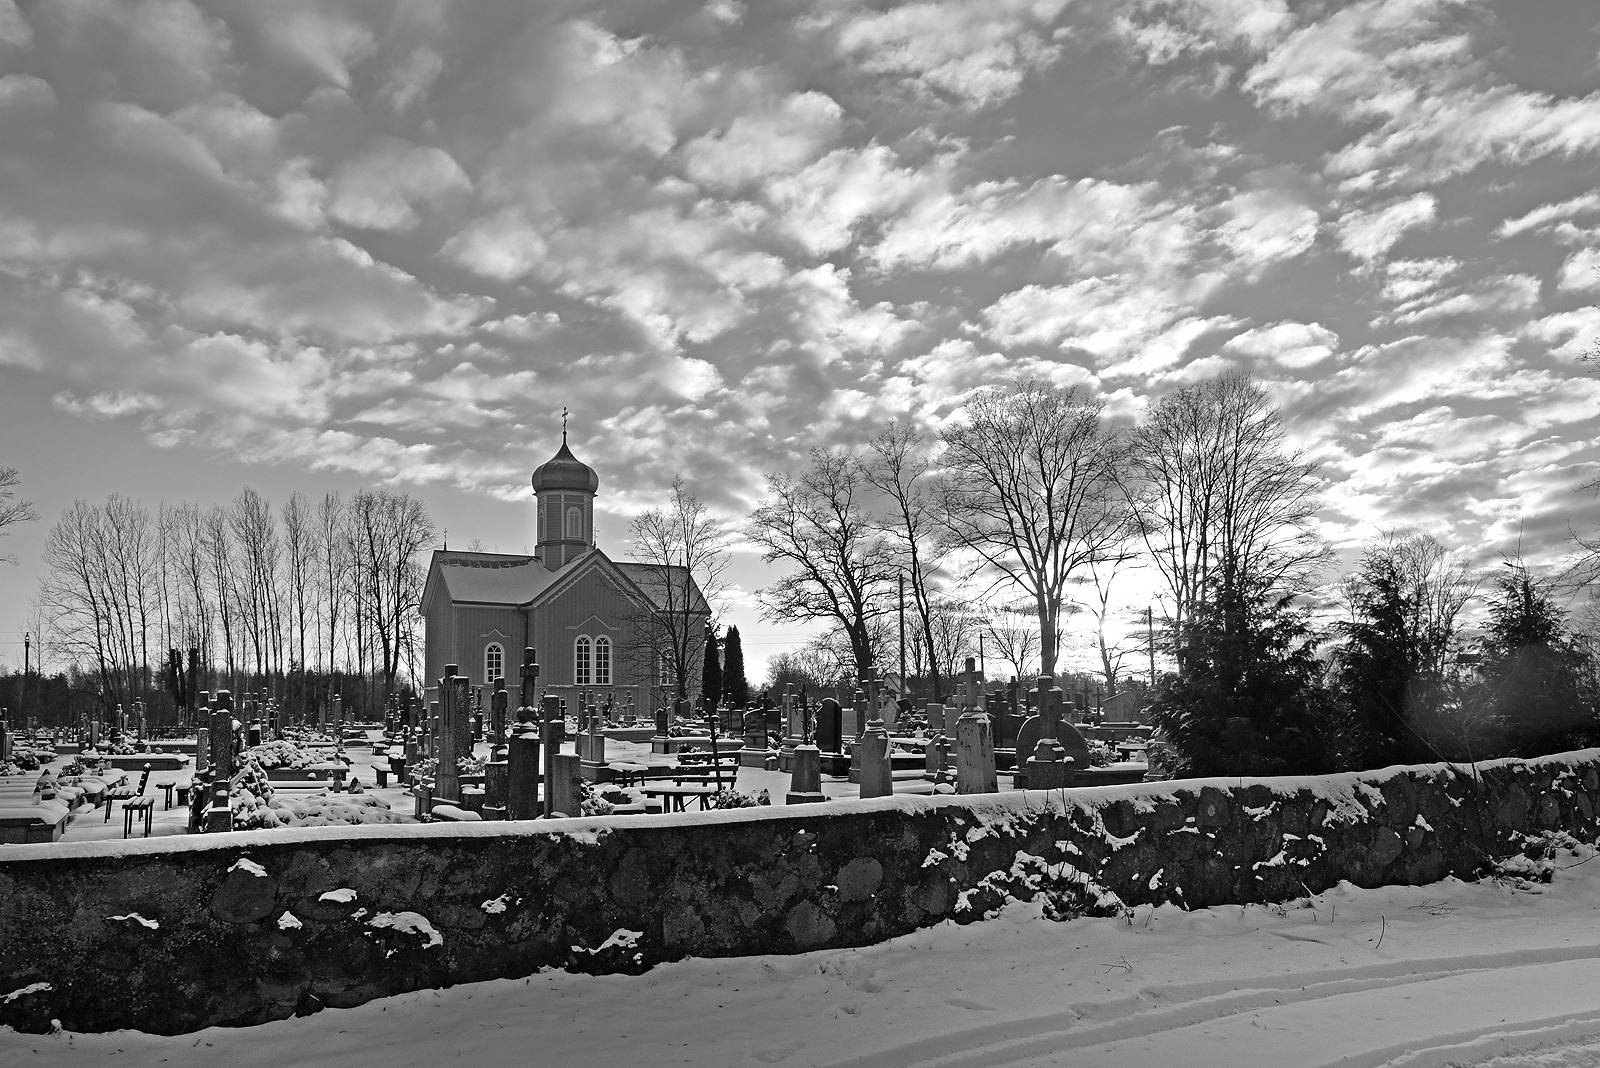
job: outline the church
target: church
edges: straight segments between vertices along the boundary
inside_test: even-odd
[[[563,697],[574,710],[582,694],[595,704],[646,717],[657,707],[669,706],[677,693],[673,637],[688,638],[686,692],[692,700],[699,691],[703,640],[710,609],[688,570],[678,565],[614,561],[595,544],[593,518],[599,475],[570,452],[563,429],[561,449],[531,475],[536,502],[536,542],[533,556],[441,549],[432,553],[420,608],[425,621],[425,679],[430,701],[447,664],[479,686],[489,686],[496,677],[505,676],[515,706],[523,648],[534,647],[540,667],[538,691]]]

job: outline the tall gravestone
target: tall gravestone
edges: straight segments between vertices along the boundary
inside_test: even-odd
[[[750,709],[743,714],[743,745],[738,754],[740,767],[764,768],[767,754],[767,740],[765,713],[758,709]]]
[[[554,806],[553,786],[555,771],[555,759],[559,756],[565,733],[565,719],[560,698],[553,695],[546,695],[542,701],[540,731],[541,750],[543,763],[544,791],[543,812],[547,816],[558,810]]]
[[[207,812],[206,827],[208,831],[229,831],[233,829],[231,807],[231,779],[235,771],[234,750],[234,712],[231,694],[226,689],[217,692],[215,706],[210,716],[209,735],[213,776],[210,804]]]
[[[784,736],[779,753],[779,771],[792,772],[792,764],[795,748],[803,742],[803,729],[800,710],[797,703],[793,683],[785,685],[782,700],[784,727]]]
[[[530,647],[524,649],[524,657],[520,672],[520,689],[516,723],[507,742],[508,788],[507,813],[509,819],[522,820],[537,818],[541,813],[539,797],[541,743],[539,725],[535,722],[537,711],[533,705],[539,668],[534,649]]]
[[[837,700],[830,697],[822,700],[818,709],[815,739],[817,748],[823,753],[841,754],[843,742],[843,711]]]
[[[470,736],[465,720],[471,714],[465,687],[456,685],[459,681],[470,684],[465,678],[457,675],[457,664],[447,664],[439,683],[439,732],[435,755],[436,759],[433,798],[453,804],[460,804],[460,772],[457,762],[457,752],[460,746],[459,736],[465,734],[470,745]]]
[[[795,747],[792,760],[791,784],[785,800],[786,805],[821,802],[827,800],[820,787],[821,763],[821,752],[817,746],[809,743],[803,743]]]
[[[1071,765],[1066,759],[1066,752],[1056,737],[1061,727],[1062,690],[1054,684],[1054,676],[1042,673],[1038,679],[1036,695],[1041,731],[1033,752],[1027,759],[1027,789],[1061,789],[1071,784]],[[1025,755],[1018,753],[1019,763]]]
[[[881,720],[876,718],[869,721],[858,744],[856,752],[859,764],[860,797],[865,798],[889,796],[893,791],[892,762],[890,756],[890,741],[888,733]]]
[[[489,724],[490,759],[501,760],[505,758],[506,733],[508,728],[508,713],[509,697],[504,676],[494,679],[494,687],[490,701]]]
[[[956,725],[957,792],[965,794],[998,792],[998,786],[991,727],[987,714],[977,709],[970,709],[961,715]]]

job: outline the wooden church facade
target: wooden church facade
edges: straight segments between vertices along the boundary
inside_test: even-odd
[[[698,690],[704,626],[710,610],[685,568],[612,561],[593,541],[593,505],[600,481],[594,471],[571,454],[564,436],[559,453],[533,473],[532,483],[537,501],[537,540],[533,556],[444,550],[432,554],[421,606],[426,623],[425,676],[430,691],[451,663],[476,686],[488,686],[501,674],[515,696],[524,647],[535,648],[540,666],[539,690],[566,697],[571,708],[582,691],[600,706],[609,703],[642,716],[672,700],[676,690],[668,632],[658,621],[669,611],[682,622],[674,630],[690,636],[688,690],[691,699]]]

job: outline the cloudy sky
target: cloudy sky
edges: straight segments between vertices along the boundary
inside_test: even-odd
[[[1569,524],[1592,528],[1599,382],[1574,361],[1600,333],[1600,13],[1591,0],[1284,4],[1281,0],[936,0],[899,6],[854,0],[580,3],[0,0],[0,465],[17,465],[44,519],[0,543],[23,562],[0,575],[0,641],[20,638],[44,532],[72,497],[225,501],[248,483],[273,499],[386,482],[422,495],[452,538],[520,552],[532,538],[527,476],[559,443],[559,410],[571,408],[573,448],[601,472],[601,541],[620,555],[627,514],[659,503],[675,471],[731,518],[754,506],[765,471],[793,469],[811,444],[860,442],[890,416],[939,424],[973,388],[1031,375],[1087,384],[1128,420],[1166,390],[1228,367],[1247,368],[1274,387],[1294,437],[1324,464],[1327,536],[1346,547],[1387,526],[1427,530],[1489,563],[1518,542],[1534,560],[1559,557]],[[740,601],[730,617],[758,646],[784,637]]]

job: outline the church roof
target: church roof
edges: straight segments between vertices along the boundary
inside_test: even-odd
[[[531,481],[533,490],[537,493],[548,490],[573,490],[593,494],[598,490],[599,480],[596,472],[573,455],[568,447],[564,430],[561,448],[552,458],[534,471]]]
[[[430,568],[430,589],[425,591],[424,600],[430,602],[434,577],[447,589],[451,600],[458,604],[467,603],[509,605],[521,605],[533,599],[556,580],[557,574],[546,569],[537,558],[531,556],[439,550],[434,552]]]
[[[659,566],[629,562],[621,562],[614,565],[661,609],[683,608],[686,569],[678,564],[663,568]],[[710,608],[697,585],[691,578],[688,582],[689,592],[687,610],[693,613],[710,615]],[[673,588],[668,590],[669,581]]]

